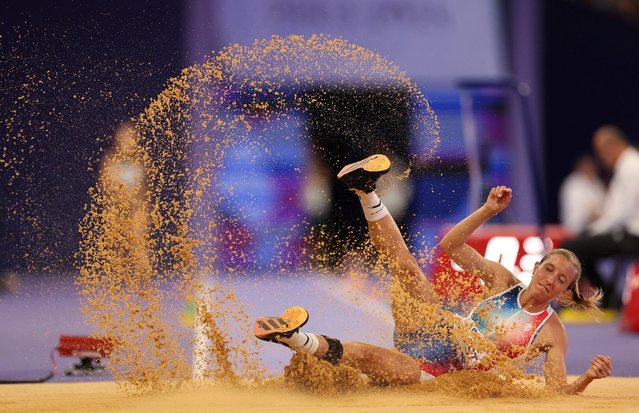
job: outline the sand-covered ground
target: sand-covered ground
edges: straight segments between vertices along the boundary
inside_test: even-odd
[[[290,411],[319,412],[400,412],[404,413],[433,411],[442,412],[516,412],[520,411],[585,412],[639,412],[639,378],[612,378],[593,382],[583,395],[571,396],[557,396],[533,399],[507,398],[487,398],[481,399],[461,398],[447,394],[401,389],[381,389],[352,394],[327,397],[303,394],[280,388],[239,389],[235,388],[210,386],[170,393],[130,396],[118,391],[115,382],[30,384],[0,386],[0,411],[4,413],[23,412],[192,412],[275,412]]]

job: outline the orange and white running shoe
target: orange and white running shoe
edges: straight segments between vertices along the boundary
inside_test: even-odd
[[[387,156],[380,154],[376,154],[357,162],[345,166],[337,175],[338,179],[345,183],[350,190],[358,190],[369,193],[375,190],[375,184],[379,178],[390,170],[391,162]]]
[[[258,338],[266,341],[279,342],[279,337],[289,337],[299,330],[309,319],[309,315],[306,309],[298,306],[294,306],[287,309],[277,317],[264,317],[256,319],[254,323],[254,335]]]

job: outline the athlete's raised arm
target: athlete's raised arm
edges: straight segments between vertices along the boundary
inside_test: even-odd
[[[512,189],[504,186],[492,187],[485,203],[473,213],[457,224],[446,234],[440,242],[440,246],[447,255],[466,271],[475,273],[489,286],[508,287],[518,282],[511,272],[501,265],[485,258],[465,242],[480,226],[505,209],[512,198]]]

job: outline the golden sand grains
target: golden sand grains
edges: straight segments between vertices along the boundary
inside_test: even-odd
[[[338,365],[334,366],[326,361],[320,360],[306,353],[301,352],[294,354],[289,365],[284,370],[284,381],[287,386],[296,390],[314,394],[329,395],[348,393],[364,389],[367,385],[367,381],[357,370],[350,367]]]
[[[228,284],[217,283],[211,288],[207,277],[228,277],[235,268],[219,265],[217,246],[224,235],[219,225],[234,218],[223,215],[220,206],[226,195],[219,192],[217,184],[226,151],[240,144],[268,151],[266,126],[271,121],[298,122],[289,114],[306,110],[318,102],[316,82],[325,87],[337,87],[354,90],[361,87],[400,90],[410,96],[415,128],[437,139],[434,116],[421,92],[397,67],[375,53],[341,39],[322,36],[292,36],[257,40],[251,46],[233,45],[213,55],[204,63],[184,69],[135,121],[136,144],[114,149],[103,163],[101,179],[90,192],[92,200],[82,224],[81,267],[79,280],[84,298],[84,312],[99,334],[118,338],[111,363],[116,380],[133,393],[177,386],[191,377],[190,350],[193,338],[190,329],[182,325],[179,316],[182,303],[189,298],[195,302],[195,320],[201,324],[203,335],[198,338],[196,359],[206,366],[204,376],[234,382],[258,380],[263,369],[259,366],[258,347],[249,330],[250,321]],[[231,239],[231,251],[241,251],[241,239]],[[126,166],[136,182],[123,182]],[[316,90],[312,93],[305,92],[310,86]]]
[[[527,380],[522,379],[516,381],[510,380],[496,373],[472,370],[454,372],[443,375],[434,380],[422,383],[418,386],[413,386],[411,391],[427,391],[444,393],[466,398],[495,398],[502,397],[535,398],[548,397],[551,395],[538,380],[531,378]]]
[[[118,338],[111,365],[116,380],[129,392],[137,393],[177,387],[192,377],[192,355],[202,377],[235,384],[256,383],[264,379],[257,341],[250,332],[251,321],[233,291],[231,279],[241,275],[241,263],[253,259],[242,252],[246,237],[230,235],[223,230],[243,215],[229,216],[221,205],[228,194],[218,185],[226,153],[239,145],[268,152],[268,123],[300,123],[292,114],[307,111],[315,105],[332,105],[331,101],[322,98],[322,88],[390,90],[407,97],[414,135],[430,138],[432,151],[438,144],[437,121],[424,97],[411,80],[390,62],[371,51],[338,38],[326,36],[274,36],[246,46],[232,45],[211,56],[206,62],[184,69],[135,121],[136,143],[107,154],[100,180],[90,192],[92,201],[82,224],[80,283],[84,299],[84,312],[98,334]],[[449,375],[430,384],[436,389],[456,392],[467,391],[470,397],[502,395],[496,389],[524,378],[523,370],[499,354],[492,343],[470,334],[457,318],[437,305],[425,306],[415,291],[400,285],[394,263],[378,255],[370,242],[365,242],[339,271],[354,278],[371,275],[379,287],[378,296],[391,300],[394,319],[402,330],[426,329],[429,339],[444,338],[455,342],[461,350],[471,347],[485,355],[485,362],[498,367],[499,380],[478,372]],[[363,386],[365,382],[357,371],[343,366],[336,367],[299,353],[285,370],[284,381],[288,386],[325,395]],[[300,269],[318,271],[344,252],[322,248],[328,241],[320,226],[311,230]],[[184,325],[179,314],[186,300],[192,303],[195,323],[202,333],[193,338],[192,327]],[[225,242],[232,255],[224,264],[219,256],[219,243]],[[283,253],[271,269],[289,265]],[[431,260],[429,253],[423,253],[422,261]],[[129,168],[127,173],[116,172],[117,168]],[[342,238],[342,247],[350,242]],[[335,124],[336,131],[345,125]]]

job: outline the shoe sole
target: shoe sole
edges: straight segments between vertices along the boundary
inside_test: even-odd
[[[254,335],[261,340],[270,341],[277,341],[278,336],[290,337],[294,333],[298,331],[302,326],[306,324],[309,318],[309,314],[303,307],[290,307],[277,317],[264,317],[256,319],[254,323]]]
[[[358,169],[362,169],[368,172],[372,172],[385,173],[389,171],[391,163],[388,157],[382,154],[376,154],[357,162],[347,165],[337,174],[337,178],[340,179],[344,176]]]

